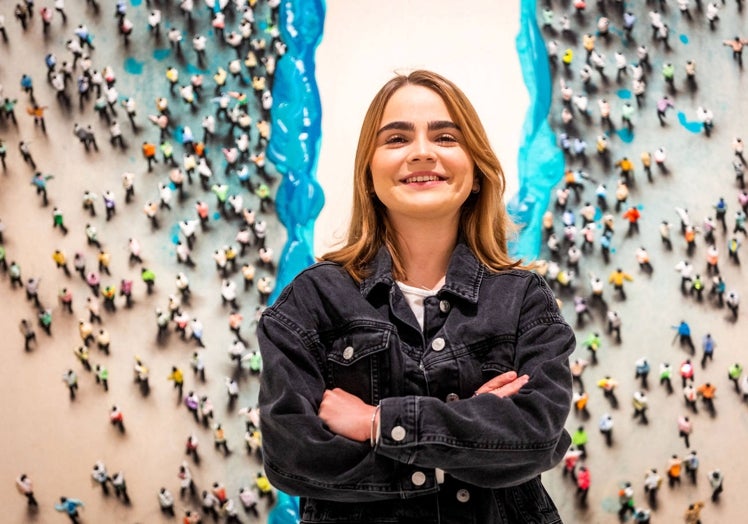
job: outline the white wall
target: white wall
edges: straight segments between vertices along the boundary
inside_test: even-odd
[[[315,232],[315,254],[320,255],[345,237],[352,199],[352,174],[355,149],[362,119],[372,97],[396,70],[422,68],[434,70],[455,82],[471,98],[486,128],[492,144],[502,162],[508,181],[507,197],[511,197],[517,189],[516,159],[528,96],[522,80],[514,42],[519,26],[520,0],[327,0],[327,12],[323,39],[317,51],[317,76],[322,102],[322,144],[318,167],[318,178],[325,191],[326,203],[318,219]]]

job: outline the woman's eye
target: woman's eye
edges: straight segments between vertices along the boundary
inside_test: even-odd
[[[442,135],[439,135],[436,139],[437,142],[456,142],[458,141],[456,137],[452,135],[446,134]]]
[[[385,143],[386,144],[396,144],[405,143],[406,141],[404,137],[400,135],[393,135],[391,136],[386,138]]]

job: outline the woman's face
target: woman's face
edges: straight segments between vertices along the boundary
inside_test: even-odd
[[[479,187],[474,175],[474,162],[467,152],[463,135],[452,120],[445,103],[437,93],[423,86],[405,85],[393,94],[385,107],[376,139],[375,149],[370,165],[374,190],[377,196],[387,209],[388,216],[395,227],[410,219],[454,219],[455,226],[459,220],[460,209],[472,190]]]

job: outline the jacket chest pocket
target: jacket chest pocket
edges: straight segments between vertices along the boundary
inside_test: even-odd
[[[466,392],[473,392],[486,382],[501,374],[514,370],[514,361],[515,347],[513,339],[505,337],[492,337],[466,346],[466,354],[460,365],[463,384]]]
[[[389,380],[391,365],[389,351],[392,329],[389,325],[374,325],[367,323],[349,325],[346,329],[330,336],[328,344],[326,379],[328,388],[339,388],[358,397],[368,404],[377,404],[385,393],[382,385]]]

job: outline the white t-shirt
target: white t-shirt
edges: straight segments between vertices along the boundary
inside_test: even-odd
[[[443,287],[445,280],[444,276],[433,289],[427,289],[411,286],[399,281],[396,282],[403,294],[403,295],[415,316],[422,331],[424,328],[424,318],[425,314],[424,309],[424,302],[425,298],[436,295],[439,290]]]

